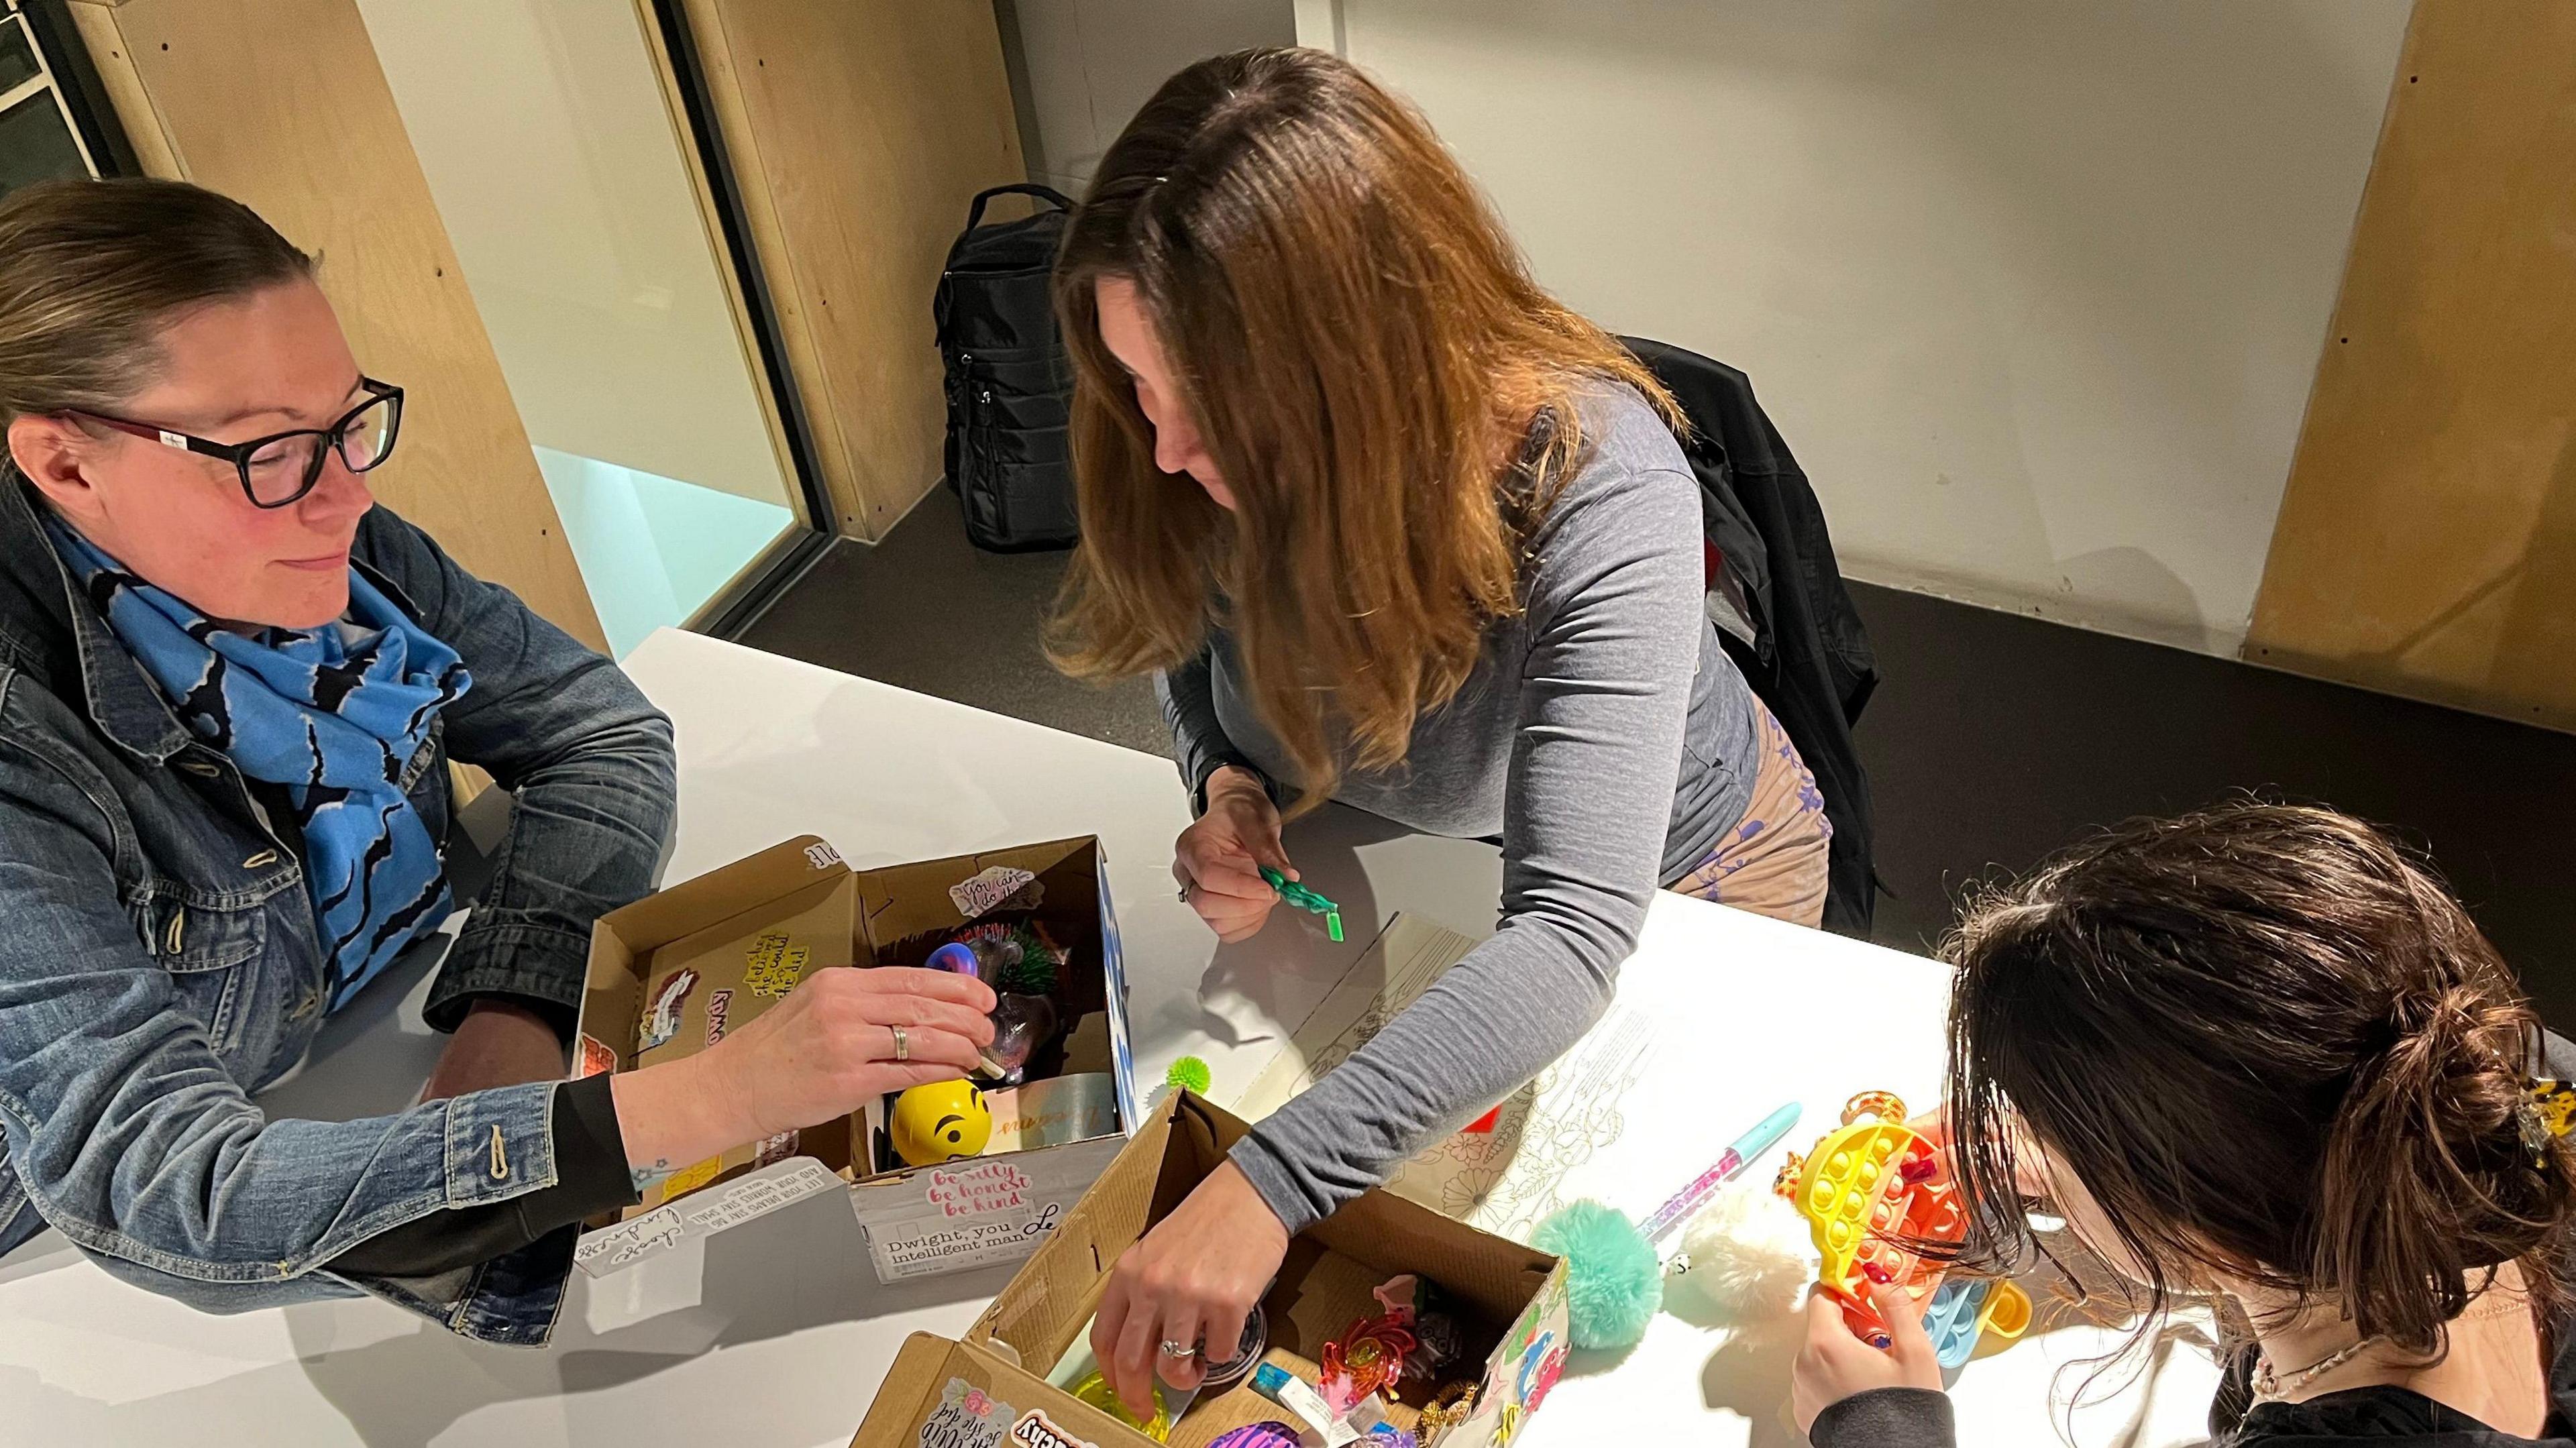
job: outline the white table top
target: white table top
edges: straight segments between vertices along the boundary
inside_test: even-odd
[[[854,1219],[830,1193],[596,1283],[576,1274],[554,1342],[541,1352],[474,1345],[373,1300],[343,1300],[226,1317],[207,1316],[116,1282],[50,1233],[0,1261],[0,1420],[12,1441],[55,1443],[468,1445],[845,1445],[902,1340],[917,1329],[959,1334],[1010,1274],[1004,1268],[888,1289],[875,1281]],[[1170,888],[1171,845],[1188,812],[1169,761],[675,631],[638,648],[626,667],[679,727],[681,826],[666,879],[682,880],[804,831],[825,836],[858,868],[1079,833],[1104,840],[1128,963],[1140,1070],[1151,1080],[1184,1052],[1210,1060],[1219,1101],[1242,1089],[1389,915],[1400,909],[1478,934],[1492,928],[1501,868],[1489,845],[1424,837],[1335,806],[1291,828],[1290,845],[1306,879],[1342,905],[1350,940],[1340,948],[1278,922],[1250,943],[1222,950]],[[1752,1121],[1792,1097],[1808,1109],[1791,1145],[1813,1140],[1855,1090],[1887,1086],[1927,1105],[1936,1096],[1944,978],[1925,961],[1678,897],[1660,897],[1619,995],[1654,1026],[1646,1088],[1619,1102],[1626,1129],[1578,1170],[1569,1190],[1646,1212]],[[1577,1362],[1522,1436],[1528,1446],[1635,1441],[1687,1427],[1691,1443],[1795,1448],[1783,1411],[1792,1338],[1700,1328],[1666,1313],[1623,1361]],[[418,1018],[425,975],[403,996],[381,988],[333,1021],[307,1070],[268,1099],[278,1114],[353,1115],[400,1106],[424,1077],[438,1045]],[[2101,1354],[2106,1335],[2068,1328],[1973,1364],[1954,1391],[1966,1444],[2059,1444],[2049,1393],[2057,1368]],[[2179,1352],[2155,1378],[2074,1415],[2075,1441],[2147,1448],[2198,1442],[2214,1371],[2199,1353]],[[1846,1046],[1852,1002],[1886,1027],[1865,1058]],[[1748,1175],[1768,1178],[1777,1150]]]

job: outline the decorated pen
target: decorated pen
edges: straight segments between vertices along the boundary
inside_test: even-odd
[[[1640,1231],[1649,1243],[1658,1243],[1690,1218],[1724,1184],[1779,1141],[1795,1126],[1803,1112],[1796,1102],[1778,1108],[1729,1147],[1719,1160],[1675,1195],[1642,1224]]]
[[[1260,875],[1278,894],[1283,903],[1324,916],[1330,939],[1338,943],[1345,938],[1336,903],[1297,882],[1288,880],[1280,871],[1268,866],[1260,866]]]

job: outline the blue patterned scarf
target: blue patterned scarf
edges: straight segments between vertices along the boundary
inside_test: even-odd
[[[427,738],[438,710],[466,692],[472,680],[455,651],[426,633],[353,569],[349,621],[311,631],[269,629],[256,639],[224,629],[173,596],[133,575],[55,517],[46,518],[59,552],[115,634],[172,703],[182,726],[229,758],[250,778],[283,787],[303,829],[306,883],[330,958],[329,1007],[336,1011],[411,942],[435,929],[453,909],[439,847],[400,786],[405,770]]]

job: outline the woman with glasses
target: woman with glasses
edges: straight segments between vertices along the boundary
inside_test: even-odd
[[[457,566],[425,535],[374,504],[362,475],[386,462],[402,436],[403,389],[362,375],[306,257],[241,204],[178,182],[85,181],[29,186],[0,204],[0,789],[0,1191],[0,1252],[52,1225],[115,1275],[214,1311],[366,1291],[487,1341],[537,1344],[551,1331],[580,1220],[631,1204],[653,1175],[849,1111],[881,1092],[966,1072],[990,1038],[985,987],[947,972],[818,971],[778,1007],[690,1060],[564,1082],[592,921],[648,892],[673,812],[672,732],[617,668]],[[356,998],[462,904],[446,873],[450,759],[483,766],[516,798],[495,874],[448,951],[424,1009],[450,1038],[417,1106],[353,1121],[270,1119],[251,1096],[298,1066],[323,1019]]]

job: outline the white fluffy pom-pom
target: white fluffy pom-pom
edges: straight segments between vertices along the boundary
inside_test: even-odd
[[[1715,1318],[1711,1325],[1744,1326],[1792,1313],[1817,1267],[1808,1226],[1792,1206],[1766,1190],[1740,1188],[1723,1193],[1685,1226],[1681,1252],[1668,1279],[1668,1293],[1696,1298]]]

